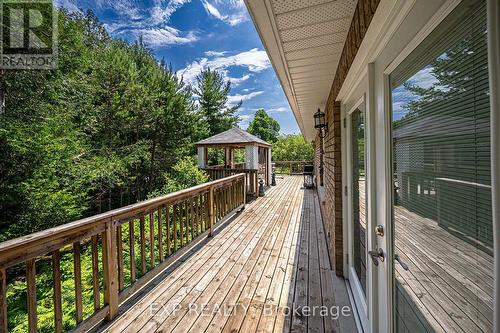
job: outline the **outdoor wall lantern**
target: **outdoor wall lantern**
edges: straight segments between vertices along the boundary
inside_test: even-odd
[[[325,113],[318,108],[317,112],[314,115],[314,127],[318,130],[318,134],[320,138],[320,159],[319,166],[320,182],[320,186],[324,186],[324,148],[323,139],[325,138],[328,128],[326,121]]]
[[[324,138],[328,129],[327,126],[326,120],[325,113],[320,111],[319,107],[317,111],[314,115],[314,127],[319,130],[319,134],[321,138]]]

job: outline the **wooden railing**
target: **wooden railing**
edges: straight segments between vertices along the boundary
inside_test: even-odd
[[[274,165],[276,174],[290,174],[288,175],[297,174],[302,174],[304,166],[307,165],[313,165],[313,161],[274,161],[272,162]]]
[[[236,163],[234,169],[239,169],[237,170],[245,169],[246,165],[246,163],[244,162],[242,163]],[[225,165],[215,165],[211,166],[207,166],[206,169],[224,169],[226,168]]]
[[[259,180],[258,175],[258,170],[252,169],[228,169],[230,168],[220,169],[204,168],[203,171],[207,172],[211,180],[215,180],[220,179],[234,175],[240,173],[245,173],[245,179],[246,185],[247,195],[252,196],[256,196],[258,192],[258,185],[259,187],[258,180]]]
[[[8,332],[8,302],[6,290],[9,285],[8,274],[11,269],[18,273],[26,271],[27,315],[27,332],[37,332],[37,297],[36,284],[37,272],[44,261],[49,261],[52,272],[52,299],[54,323],[49,330],[57,332],[75,328],[75,331],[85,331],[104,319],[111,320],[117,315],[119,305],[129,296],[138,290],[176,259],[205,237],[212,234],[215,226],[231,216],[238,210],[244,208],[246,197],[245,174],[241,173],[91,217],[16,239],[0,243],[0,333]],[[63,291],[66,301],[68,288],[61,290],[61,270],[62,254],[65,260],[72,259],[74,286],[69,292],[74,299],[74,317],[72,323],[63,322],[63,314],[62,299]],[[93,301],[86,305],[92,309],[84,319],[82,292],[82,257],[88,257],[92,267],[91,277],[92,287]],[[105,301],[101,305],[101,295]]]

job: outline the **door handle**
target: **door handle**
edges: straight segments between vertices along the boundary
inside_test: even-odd
[[[379,248],[376,250],[367,251],[370,256],[375,266],[378,266],[379,260],[382,262],[384,262],[385,258],[383,250],[380,248]]]
[[[405,271],[408,271],[409,270],[409,266],[401,260],[400,256],[397,254],[395,254],[395,261],[397,261]]]

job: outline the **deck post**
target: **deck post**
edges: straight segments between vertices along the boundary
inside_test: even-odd
[[[0,332],[4,332],[7,333],[8,322],[7,319],[7,301],[6,297],[7,287],[7,280],[6,269],[2,268],[0,268]]]
[[[214,215],[214,190],[213,186],[210,186],[209,190],[208,201],[208,210],[209,230],[209,237],[213,236]]]
[[[112,221],[110,218],[106,224],[105,230],[103,233],[103,264],[104,286],[104,303],[109,306],[108,312],[106,316],[106,320],[112,320],[117,316],[119,299],[118,294],[119,293],[118,286],[117,254],[116,239],[116,226],[114,226]]]

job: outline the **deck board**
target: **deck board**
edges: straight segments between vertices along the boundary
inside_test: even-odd
[[[120,316],[111,322],[99,327],[98,331],[105,332],[312,332],[340,332],[342,327],[346,327],[345,332],[352,332],[355,326],[353,317],[345,317],[337,320],[331,317],[301,315],[293,312],[287,313],[288,307],[301,306],[349,306],[344,281],[335,276],[329,261],[324,230],[319,207],[317,193],[313,190],[302,188],[302,176],[289,176],[278,180],[278,186],[271,188],[265,196],[249,204],[243,212],[231,221],[203,246],[186,258],[168,273],[164,278],[142,295],[136,297],[138,301],[122,310]]]

